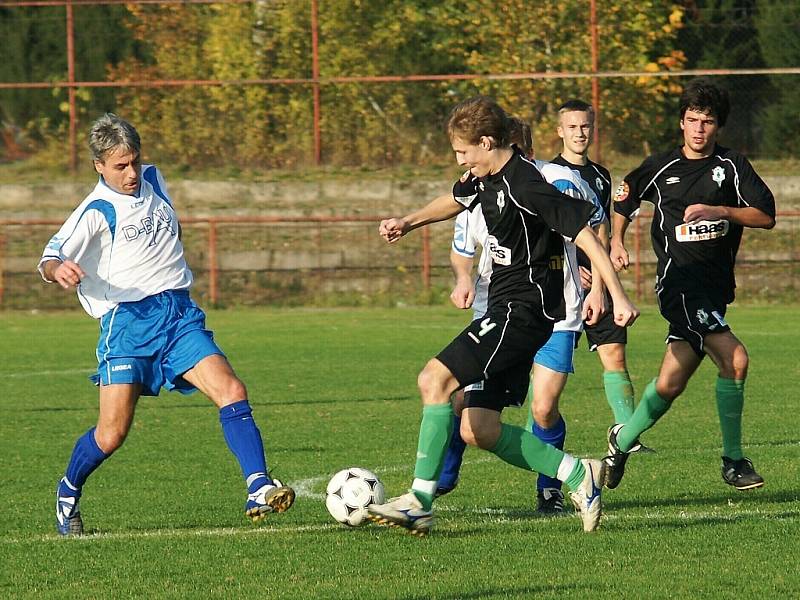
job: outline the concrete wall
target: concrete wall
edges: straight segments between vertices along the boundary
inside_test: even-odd
[[[242,183],[226,181],[178,181],[169,184],[169,190],[178,207],[180,216],[259,215],[307,216],[312,215],[396,215],[404,213],[451,189],[452,181],[437,180],[367,179],[359,181],[335,180],[308,183],[286,182]],[[89,178],[86,183],[67,183],[32,185],[0,184],[0,218],[11,219],[42,218],[63,219],[85,196],[92,188],[94,181]],[[765,176],[767,183],[775,194],[779,209],[800,209],[800,176]]]

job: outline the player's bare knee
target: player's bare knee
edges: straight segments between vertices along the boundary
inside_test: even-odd
[[[659,378],[656,383],[656,393],[663,399],[667,401],[671,401],[678,397],[686,388],[687,382],[683,380]]]
[[[99,447],[106,455],[110,455],[122,446],[127,436],[128,430],[123,427],[113,426],[111,427],[98,427],[95,431],[95,439]]]
[[[554,426],[558,421],[560,414],[557,407],[553,404],[541,405],[534,403],[532,410],[532,416],[537,425],[542,428],[548,429]]]
[[[225,381],[220,383],[218,390],[218,404],[222,407],[248,398],[246,386],[238,377],[230,376]]]
[[[745,347],[740,344],[735,348],[731,358],[729,378],[737,380],[745,380],[746,378],[749,365],[749,357]]]
[[[448,380],[447,376],[449,372],[437,361],[431,359],[426,365],[424,369],[419,373],[417,383],[422,399],[424,403],[442,403],[449,400],[449,394],[451,390],[447,389]]]

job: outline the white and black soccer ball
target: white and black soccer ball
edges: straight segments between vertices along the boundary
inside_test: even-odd
[[[385,492],[383,484],[372,471],[358,467],[351,467],[342,470],[335,474],[328,484],[326,491],[326,507],[335,520],[345,525],[353,527],[362,525],[366,519],[367,513],[366,507],[371,504],[382,504],[385,500]]]

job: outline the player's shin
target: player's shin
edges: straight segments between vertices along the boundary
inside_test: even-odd
[[[671,405],[671,401],[664,399],[656,392],[655,378],[646,387],[638,406],[629,420],[618,432],[616,440],[619,449],[624,452],[628,452],[636,443],[640,434],[652,427],[660,417],[664,415]]]
[[[414,476],[412,491],[419,500],[425,510],[430,511],[441,472],[445,453],[449,444],[453,425],[451,403],[442,404],[432,404],[423,406]]]
[[[89,476],[109,456],[98,446],[94,434],[96,428],[92,428],[77,440],[71,456],[59,491],[59,495],[80,497],[82,487]]]
[[[516,426],[502,423],[500,436],[494,447],[489,450],[506,462],[520,468],[545,474],[550,477],[557,477],[558,469],[564,455],[563,451],[543,442],[535,437],[532,433]]]
[[[243,400],[220,408],[219,415],[224,437],[229,448],[239,463],[250,493],[271,482],[269,478],[261,435],[252,416],[252,410],[247,400]]]
[[[734,460],[739,460],[744,457],[741,445],[741,426],[744,398],[744,381],[718,377],[716,384],[716,398],[722,436],[723,448],[723,455]]]
[[[634,393],[632,383],[628,372],[624,370],[622,371],[605,371],[603,375],[603,382],[607,401],[613,413],[615,423],[626,423],[632,415],[634,410]]]

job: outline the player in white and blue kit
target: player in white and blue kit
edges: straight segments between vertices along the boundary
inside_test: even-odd
[[[79,506],[83,486],[90,474],[124,442],[132,423],[136,404],[140,395],[157,396],[161,387],[187,394],[199,389],[217,405],[225,441],[239,462],[249,491],[244,513],[255,522],[264,518],[268,512],[283,512],[293,504],[294,490],[269,477],[261,435],[252,417],[246,389],[205,327],[205,315],[188,294],[194,278],[185,260],[178,220],[161,174],[155,166],[140,164],[140,137],[131,124],[110,113],[97,120],[90,129],[89,142],[95,168],[100,177],[96,187],[74,211],[48,243],[38,266],[44,281],[58,283],[65,289],[75,289],[83,309],[101,323],[97,349],[98,369],[92,379],[99,387],[99,414],[97,424],[78,439],[64,475],[57,487],[56,515],[58,532],[63,535],[81,535],[84,528]]]
[[[532,397],[528,427],[542,441],[563,449],[566,433],[566,425],[559,411],[558,402],[567,380],[568,374],[574,372],[573,351],[583,324],[580,280],[575,245],[565,239],[563,268],[566,318],[556,323],[549,341],[534,355]],[[474,280],[471,273],[472,263],[478,246],[487,247],[489,235],[481,209],[459,213],[456,219],[451,259],[457,282],[450,299],[460,308],[473,307],[473,319],[481,319],[486,311],[492,268],[491,252],[481,251],[477,275]],[[567,195],[586,200],[599,207],[600,201],[588,184],[573,171],[565,167],[537,160],[534,163],[546,181]],[[457,403],[453,405],[455,425],[439,482],[438,494],[443,494],[453,489],[457,482],[465,445],[459,433],[460,418]],[[563,514],[564,497],[559,480],[540,474],[537,481],[537,497],[538,511],[543,514]],[[512,138],[525,155],[532,155],[530,127],[515,119],[516,128]],[[484,405],[480,396],[493,393],[485,388],[492,382],[481,382],[465,388],[465,405]],[[502,390],[510,405],[522,406],[528,387],[526,376],[515,389]],[[600,291],[596,290],[595,294],[587,298],[587,308],[593,313],[602,309],[598,304]],[[606,222],[603,210],[597,210],[588,223],[595,229]]]

